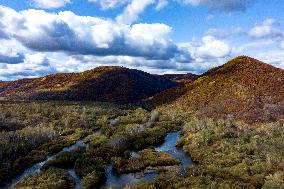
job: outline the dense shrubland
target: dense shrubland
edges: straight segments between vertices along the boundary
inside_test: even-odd
[[[56,176],[56,170],[62,173],[62,180],[58,183],[54,181],[54,186],[61,188],[60,184],[68,181],[73,178],[67,178],[63,172],[69,169],[74,169],[77,175],[81,178],[83,188],[95,188],[102,185],[105,182],[106,174],[105,170],[107,165],[112,164],[118,168],[118,160],[130,163],[125,167],[128,172],[144,171],[147,167],[164,166],[173,166],[179,164],[179,161],[164,153],[154,151],[149,149],[141,152],[137,158],[131,158],[130,152],[140,150],[161,144],[168,132],[180,130],[182,121],[173,121],[170,117],[161,114],[157,111],[150,112],[140,108],[112,106],[108,104],[87,104],[52,102],[17,103],[7,102],[1,103],[1,115],[6,117],[6,120],[12,120],[24,126],[20,128],[3,129],[0,134],[1,156],[1,183],[7,182],[12,177],[19,174],[25,169],[30,167],[35,163],[42,161],[49,155],[56,154],[65,147],[71,145],[82,138],[88,144],[88,148],[80,148],[71,152],[64,152],[57,155],[43,167],[41,173],[27,178],[15,186],[18,187],[32,187],[34,183],[40,188],[45,183],[42,179],[50,180]],[[112,119],[116,120],[112,123],[109,121]],[[100,132],[93,132],[98,130],[100,128]],[[141,160],[143,163],[141,167]]]
[[[257,124],[251,125],[240,122],[224,121],[214,121],[210,119],[199,119],[192,117],[188,117],[187,122],[184,126],[178,146],[182,147],[189,156],[191,156],[195,163],[195,166],[187,169],[186,174],[182,177],[174,172],[170,173],[168,172],[157,177],[153,182],[138,184],[131,188],[224,188],[267,188],[284,188],[284,153],[282,149],[284,148],[284,129],[283,124],[279,122],[263,124]]]
[[[76,173],[81,179],[83,188],[95,188],[103,185],[106,179],[106,166],[112,164],[115,171],[120,173],[139,172],[145,172],[150,167],[156,167],[155,171],[166,166],[174,167],[180,163],[166,153],[157,152],[150,146],[156,146],[162,143],[167,133],[182,129],[181,138],[178,144],[195,161],[195,166],[186,169],[184,175],[179,175],[175,169],[164,169],[153,182],[136,184],[132,188],[219,188],[284,188],[284,126],[283,122],[249,124],[242,122],[236,122],[230,119],[226,121],[219,121],[208,119],[195,118],[193,114],[184,109],[165,106],[151,112],[145,110],[141,108],[115,107],[108,104],[93,104],[89,105],[72,103],[34,103],[30,104],[22,103],[2,103],[1,116],[6,118],[4,123],[16,123],[22,126],[11,129],[3,129],[0,134],[1,182],[3,182],[27,168],[36,162],[45,159],[47,155],[54,154],[82,138],[88,144],[88,148],[80,148],[71,152],[66,152],[56,155],[54,159],[44,166],[41,173],[27,178],[17,184],[15,188],[31,187],[44,188],[45,183],[48,188],[61,188],[74,186],[72,179],[68,174],[67,169],[74,169]],[[137,156],[131,157],[131,151],[139,151]],[[100,132],[93,134],[100,127]]]
[[[18,174],[35,163],[44,160],[49,155],[57,153],[65,147],[70,145],[81,138],[86,136],[106,123],[109,117],[125,114],[127,111],[124,107],[120,108],[109,104],[93,103],[86,104],[82,103],[44,102],[0,102],[0,173],[0,183],[5,183],[12,177]]]
[[[137,156],[138,157],[124,158],[118,157],[112,158],[112,163],[114,167],[115,170],[119,173],[126,173],[139,172],[144,170],[149,167],[156,167],[163,166],[161,167],[170,166],[175,166],[180,164],[179,160],[174,158],[168,154],[163,152],[158,152],[153,149],[146,149],[141,151],[140,151]]]
[[[158,112],[152,111],[154,112],[150,113],[145,110],[139,108],[126,115],[116,117],[117,123],[114,125],[106,125],[102,126],[101,131],[105,136],[109,138],[108,143],[117,153],[126,151],[127,150],[140,150],[145,148],[149,146],[154,146],[159,144],[163,142],[165,137],[168,132],[178,130],[181,128],[181,122],[177,121],[173,121],[167,117],[160,116]],[[93,142],[97,143],[98,139],[97,139]],[[99,140],[103,140],[101,137]],[[93,143],[91,140],[91,144]]]
[[[62,169],[58,169],[52,168],[40,174],[32,176],[18,183],[16,186],[12,187],[14,189],[22,188],[20,189],[26,188],[26,189],[30,188],[37,189],[44,189],[42,188],[49,189],[55,189],[53,188],[62,189],[68,189],[73,188],[74,184],[67,171]]]

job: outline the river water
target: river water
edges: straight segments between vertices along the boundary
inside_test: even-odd
[[[150,181],[154,179],[157,175],[156,173],[145,173],[147,174],[140,173],[118,174],[114,172],[112,166],[108,165],[106,169],[107,179],[105,185],[101,188],[106,188],[110,187],[114,189],[119,189],[123,188],[127,185],[135,184],[135,183],[143,181]],[[185,167],[192,165],[192,160],[188,157],[186,155],[183,150],[176,148],[176,144],[180,137],[180,132],[174,132],[168,134],[165,138],[164,143],[156,148],[157,151],[165,152],[180,160],[181,162],[180,169],[181,173],[184,171]],[[57,154],[53,156],[48,157],[45,161],[38,163],[27,169],[20,175],[14,178],[11,183],[4,188],[7,188],[13,186],[17,183],[22,180],[28,176],[38,173],[40,173],[42,167],[49,161],[53,160],[55,156],[60,154],[64,152],[70,152],[75,150],[81,147],[89,147],[83,140],[79,140],[74,144],[70,146],[65,148]],[[68,170],[69,175],[74,179],[75,185],[74,189],[81,189],[81,180],[76,174],[74,169]],[[132,152],[132,156],[136,156],[138,152]],[[100,134],[100,131],[95,131],[94,135]]]
[[[156,148],[157,151],[165,152],[173,156],[174,157],[179,159],[181,163],[180,167],[180,171],[183,172],[184,172],[185,168],[193,165],[193,163],[192,159],[188,157],[182,149],[180,149],[176,148],[176,144],[180,137],[180,132],[172,132],[174,133],[170,133],[166,136],[165,141],[162,145]]]
[[[111,187],[113,189],[121,189],[125,187],[127,185],[129,185],[144,181],[151,181],[158,175],[155,173],[146,173],[148,174],[137,173],[121,174],[119,175],[113,172],[112,167],[110,164],[107,168],[107,180],[105,186],[102,188],[107,188]],[[169,133],[165,138],[165,139],[164,143],[156,148],[156,150],[161,152],[165,152],[180,160],[181,163],[180,168],[180,173],[182,174],[187,166],[189,166],[193,165],[191,158],[187,157],[184,151],[176,148],[176,144],[180,137],[180,132],[172,132],[174,133]],[[131,153],[132,157],[133,157],[137,156],[137,152],[133,152]]]
[[[68,147],[63,148],[62,151],[61,151],[55,155],[51,156],[48,156],[47,159],[41,162],[35,164],[31,167],[27,169],[20,175],[12,179],[11,183],[9,184],[5,187],[3,188],[8,188],[15,185],[17,183],[22,180],[28,176],[33,175],[39,173],[40,173],[42,167],[48,162],[54,159],[55,156],[61,154],[65,152],[70,152],[75,150],[81,147],[87,147],[87,143],[86,145],[83,140],[79,140],[74,144]]]

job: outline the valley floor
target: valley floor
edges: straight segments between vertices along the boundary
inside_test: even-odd
[[[120,188],[173,188],[284,188],[284,127],[282,122],[249,125],[241,122],[215,121],[208,119],[198,119],[185,111],[163,106],[151,112],[135,106],[122,106],[105,103],[47,102],[0,102],[0,183],[4,186],[12,181],[11,188],[97,188],[105,187]],[[18,177],[26,170],[34,165],[41,165],[32,170],[32,174],[25,177]],[[194,163],[193,167],[188,156],[193,158]],[[128,181],[132,184],[125,186]],[[177,149],[175,145],[177,140]]]

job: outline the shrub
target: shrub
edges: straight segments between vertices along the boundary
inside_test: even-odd
[[[83,178],[82,181],[82,188],[85,189],[93,189],[100,188],[102,186],[106,179],[105,173],[103,172],[99,172],[95,171],[91,173],[90,173]]]
[[[53,188],[62,189],[66,189],[73,188],[74,184],[70,177],[69,176],[67,171],[65,170],[52,168],[45,171],[40,174],[35,175],[25,178],[25,179],[14,186],[13,189],[21,188],[25,188],[44,189],[55,189]]]
[[[180,164],[179,160],[172,157],[166,153],[162,152],[158,152],[152,149],[147,149],[139,152],[137,157],[133,157],[129,159],[129,160],[118,157],[112,158],[112,163],[115,170],[120,173],[134,172],[138,172],[142,171],[148,167],[170,166],[174,166]]]
[[[106,163],[102,158],[98,157],[94,158],[90,157],[82,157],[78,159],[77,159],[74,166],[76,174],[80,177],[84,177],[89,174],[95,171],[98,172],[105,172],[105,167]]]

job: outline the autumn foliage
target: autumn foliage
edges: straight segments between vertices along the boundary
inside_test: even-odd
[[[33,79],[25,79],[9,82],[0,83],[0,98],[17,99],[48,100],[60,100],[83,101],[101,101],[125,103],[134,102],[149,97],[166,89],[176,86],[176,82],[170,80],[164,77],[149,74],[141,71],[129,69],[121,67],[100,67],[80,73],[60,74],[51,75],[44,77]]]
[[[167,90],[149,99],[153,104],[160,105],[166,103],[171,104],[175,108],[179,107],[192,112],[196,112],[201,117],[209,117],[217,119],[242,120],[250,123],[275,121],[284,117],[284,71],[252,58],[244,56],[236,58],[221,66],[210,70],[194,81],[178,87]]]

